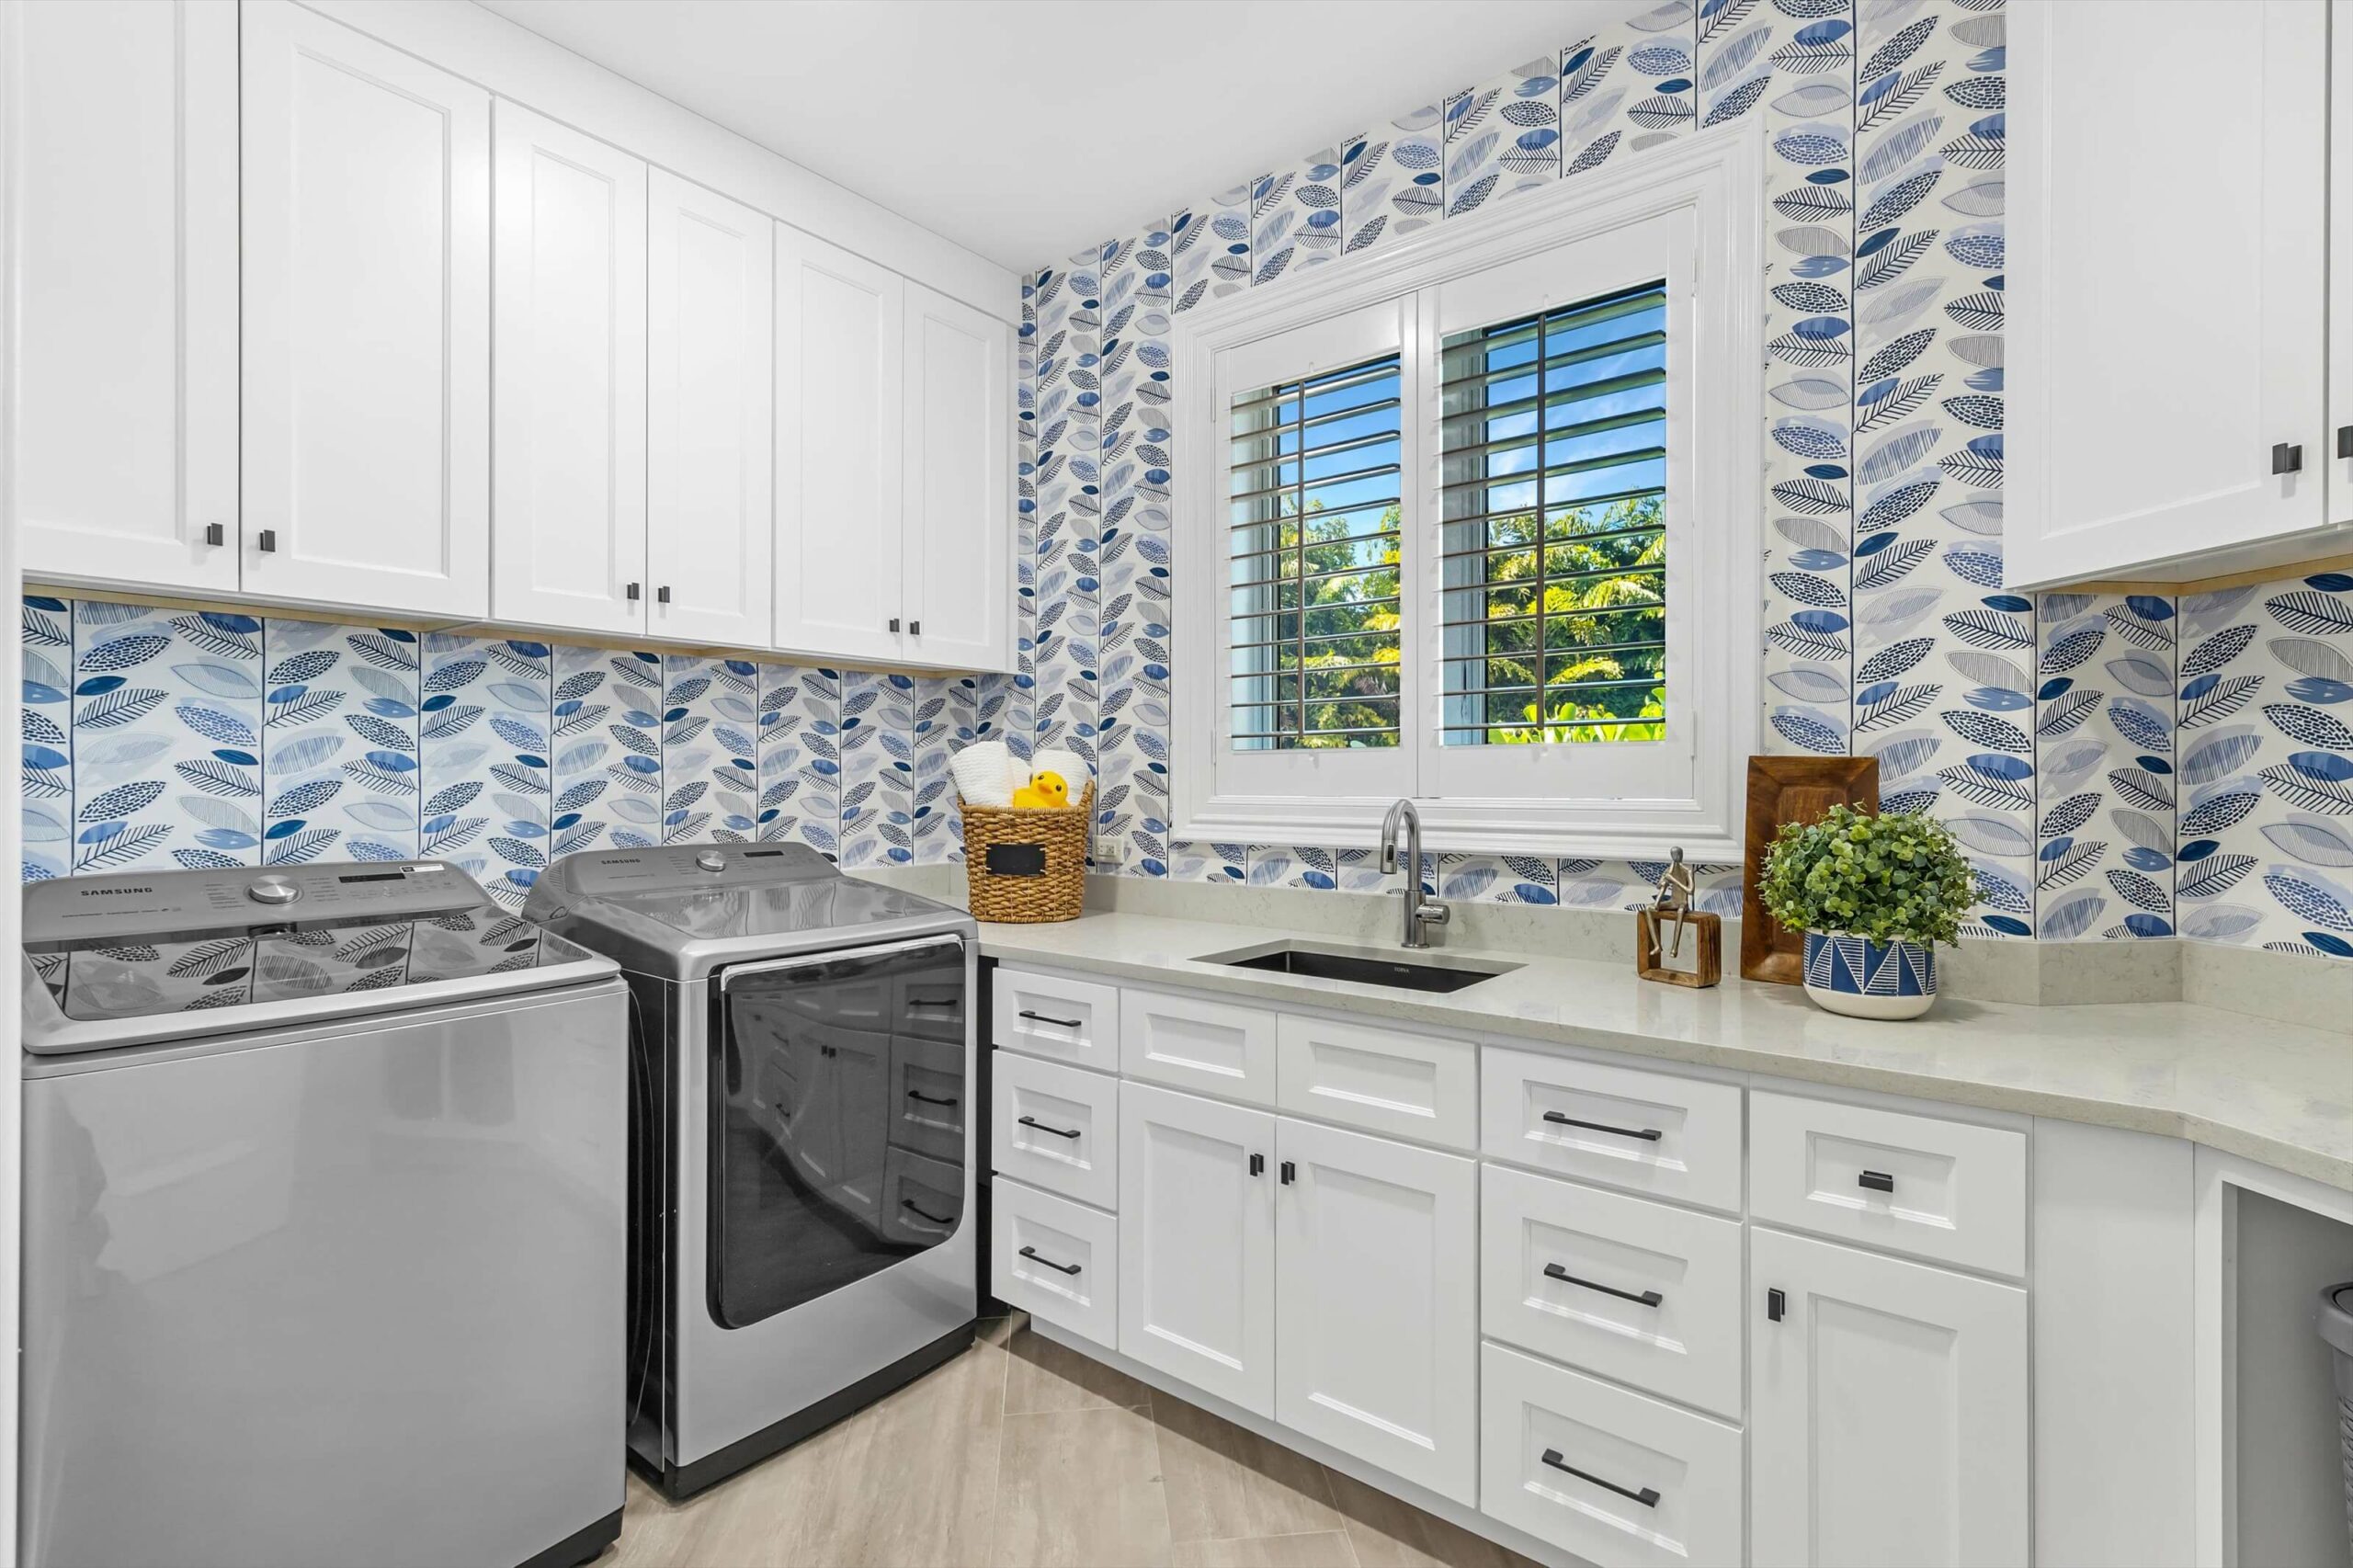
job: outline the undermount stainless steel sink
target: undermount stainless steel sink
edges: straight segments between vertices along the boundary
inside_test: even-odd
[[[1454,993],[1523,966],[1519,964],[1427,952],[1403,956],[1395,949],[1307,944],[1285,940],[1202,957],[1199,961],[1302,976],[1436,993]]]

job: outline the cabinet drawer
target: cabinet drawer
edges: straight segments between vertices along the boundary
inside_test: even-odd
[[[1494,1165],[1482,1171],[1482,1324],[1485,1335],[1738,1420],[1744,1406],[1742,1227],[1735,1221]]]
[[[1000,1051],[994,1058],[993,1159],[996,1171],[1107,1210],[1118,1206],[1118,1079]]]
[[[1743,1438],[1738,1429],[1490,1344],[1482,1346],[1481,1511],[1597,1564],[1689,1564],[1740,1563],[1744,1551]]]
[[[1737,1213],[1742,1200],[1742,1091],[1739,1086],[1489,1045],[1483,1051],[1482,1150],[1489,1156],[1643,1193]]]
[[[1477,1147],[1477,1046],[1469,1042],[1314,1017],[1285,1014],[1278,1025],[1278,1103],[1283,1110],[1465,1151]]]
[[[992,1290],[1001,1300],[1108,1348],[1117,1346],[1117,1221],[1114,1216],[1006,1178],[992,1183]]]
[[[2025,1138],[2020,1132],[1870,1108],[1758,1091],[1752,1102],[1751,1203],[1753,1218],[1867,1245],[2015,1277],[2023,1275],[2025,1245]]]
[[[1047,1056],[1107,1072],[1119,1069],[1120,994],[1115,986],[999,967],[993,985],[993,1041],[997,1046]]]
[[[1130,987],[1121,993],[1120,1021],[1120,1067],[1128,1075],[1228,1099],[1271,1107],[1276,1103],[1276,1015],[1268,1010],[1193,997],[1168,994]]]

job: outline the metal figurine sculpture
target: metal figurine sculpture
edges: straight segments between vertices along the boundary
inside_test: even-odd
[[[1642,978],[1688,987],[1706,987],[1717,984],[1721,977],[1721,917],[1696,909],[1696,876],[1680,847],[1675,847],[1659,881],[1653,903],[1637,911],[1637,971]],[[1686,926],[1697,929],[1697,949],[1691,969],[1675,968],[1669,960],[1679,959]],[[1662,927],[1671,918],[1675,929],[1671,947],[1664,940]]]

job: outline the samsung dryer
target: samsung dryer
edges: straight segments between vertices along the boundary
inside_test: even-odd
[[[949,905],[847,877],[805,846],[707,844],[575,853],[541,876],[526,907],[535,922],[620,962],[632,992],[631,1450],[672,1497],[696,1491],[821,1428],[966,1347],[974,1334],[977,1271],[972,1201],[975,923]]]

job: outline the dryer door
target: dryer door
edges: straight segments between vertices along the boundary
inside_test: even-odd
[[[949,937],[735,965],[718,974],[717,1063],[710,1110],[709,1296],[713,1317],[723,1326],[741,1329],[941,1244],[961,1226],[965,1120],[970,1109],[965,952],[961,937]]]

